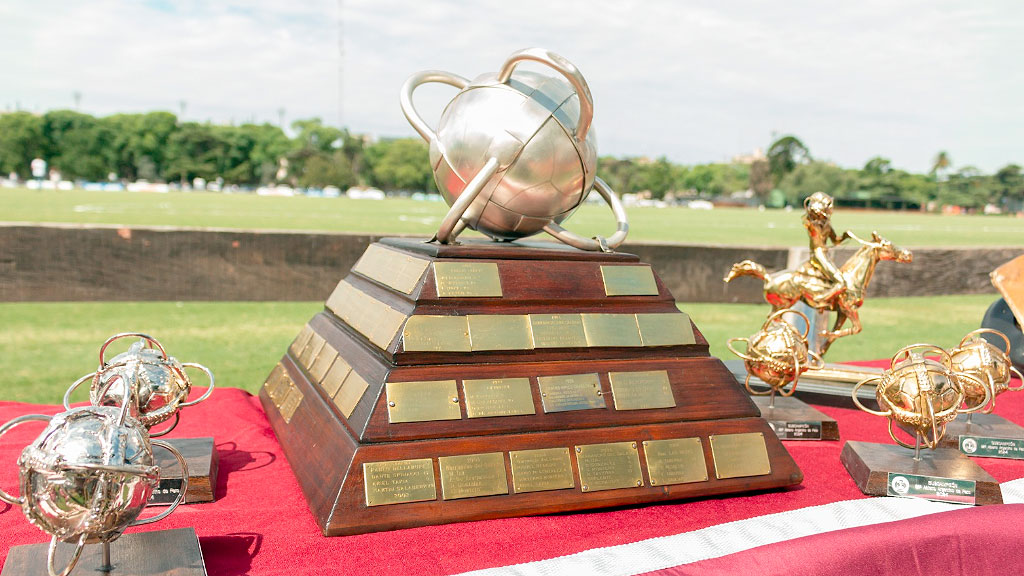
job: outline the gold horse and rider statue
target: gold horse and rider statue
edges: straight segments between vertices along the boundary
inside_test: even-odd
[[[816,310],[835,312],[836,318],[831,330],[823,329],[824,340],[820,354],[824,354],[834,341],[839,338],[859,333],[863,328],[858,314],[877,263],[884,260],[908,263],[912,261],[912,252],[895,246],[874,231],[870,241],[863,240],[847,230],[838,236],[830,223],[834,202],[829,195],[817,191],[805,200],[803,223],[809,235],[810,258],[795,269],[770,273],[760,264],[748,259],[734,265],[724,280],[728,282],[739,276],[755,276],[764,282],[764,297],[772,307],[772,313],[789,308],[801,300]],[[848,239],[853,239],[862,246],[840,268],[830,258],[830,245],[838,246]],[[843,328],[848,320],[851,326]]]

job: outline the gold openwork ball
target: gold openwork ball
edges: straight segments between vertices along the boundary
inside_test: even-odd
[[[951,370],[949,356],[940,348],[932,346],[905,347],[892,360],[890,368],[882,374],[876,389],[876,398],[881,409],[891,411],[890,418],[902,429],[912,436],[920,435],[927,446],[934,447],[944,434],[945,425],[956,417],[963,404],[964,394],[961,378]],[[932,350],[940,354],[940,361],[930,358],[917,350]]]
[[[1008,390],[1012,374],[1012,364],[1007,352],[992,344],[982,336],[987,332],[1006,341],[1006,350],[1010,349],[1008,341],[1002,333],[988,329],[980,329],[972,332],[965,337],[958,346],[949,351],[952,362],[952,368],[955,372],[973,377],[962,379],[967,404],[976,405],[984,401],[987,386],[993,404],[997,395]]]

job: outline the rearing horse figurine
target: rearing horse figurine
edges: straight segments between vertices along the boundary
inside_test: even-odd
[[[794,269],[770,273],[762,265],[748,259],[734,264],[725,279],[726,283],[739,276],[754,276],[764,281],[764,295],[767,302],[772,305],[772,313],[788,308],[801,300],[816,309],[836,312],[836,320],[831,330],[824,331],[825,341],[820,352],[822,356],[836,339],[858,333],[862,330],[858,309],[863,305],[866,291],[878,262],[883,260],[904,263],[912,262],[912,252],[897,247],[874,231],[871,241],[865,241],[850,233],[845,234],[860,243],[861,247],[839,268],[846,288],[829,298],[822,299],[822,295],[833,288],[808,261]],[[851,324],[848,328],[842,328],[848,319]]]

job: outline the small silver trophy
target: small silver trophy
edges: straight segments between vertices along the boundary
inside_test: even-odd
[[[24,449],[18,461],[20,493],[14,496],[0,490],[0,500],[20,507],[31,523],[51,535],[47,553],[47,568],[50,576],[67,576],[76,566],[86,544],[101,543],[103,547],[102,571],[109,572],[114,569],[110,557],[110,543],[118,539],[126,528],[156,522],[168,516],[183,500],[187,491],[187,465],[183,456],[170,445],[159,441],[151,441],[147,429],[129,414],[129,404],[125,402],[120,408],[108,406],[88,406],[76,408],[53,416],[39,415],[22,416],[0,426],[0,436],[20,424],[33,421],[49,422],[43,433]],[[139,519],[159,483],[161,469],[155,465],[153,446],[170,451],[183,470],[184,486],[169,508],[152,517]],[[58,542],[74,543],[75,550],[67,566],[58,570],[55,557]]]

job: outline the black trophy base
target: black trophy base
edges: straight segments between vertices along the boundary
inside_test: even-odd
[[[102,570],[102,544],[86,545],[80,559],[70,576],[95,576],[108,574],[112,576],[206,576],[207,572],[196,533],[193,528],[176,529],[126,534],[110,544],[113,570],[108,572]],[[31,576],[47,574],[47,543],[11,547],[0,576]],[[74,544],[61,543],[58,547],[56,555],[56,564],[59,569],[67,565],[74,550]]]
[[[987,457],[1024,460],[1024,428],[998,415],[974,413],[969,423],[966,415],[959,415],[956,420],[947,424],[945,434],[939,446],[957,449],[970,457]]]
[[[914,450],[895,445],[850,441],[843,446],[840,459],[862,493],[874,496],[906,496],[946,502],[980,505],[1002,504],[1001,490],[997,481],[983,469],[958,451],[940,448],[935,450],[921,449],[921,460],[914,461]]]
[[[217,482],[218,457],[213,438],[204,436],[204,438],[170,439],[165,440],[180,452],[187,462],[189,473],[189,485],[184,504],[202,503],[214,501]],[[168,451],[157,448],[154,452],[156,463],[161,469],[160,485],[154,493],[149,505],[171,505],[178,496],[182,482],[181,470],[176,459]]]
[[[839,440],[839,434],[837,421],[795,397],[786,397],[775,395],[774,406],[770,406],[770,398],[766,396],[750,396],[761,411],[761,415],[769,424],[780,440]]]

